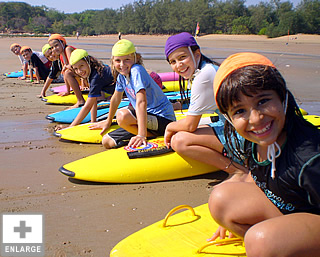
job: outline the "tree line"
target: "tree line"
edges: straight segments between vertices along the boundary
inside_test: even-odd
[[[183,31],[187,31],[194,34],[196,23],[200,23],[200,34],[251,34],[266,35],[270,37],[276,37],[291,34],[303,33],[308,34],[320,34],[320,0],[302,0],[295,8],[290,1],[271,0],[247,7],[244,0],[141,0],[125,5],[118,9],[107,8],[103,10],[89,10],[79,13],[66,14],[45,6],[34,6],[21,2],[0,2],[0,32],[5,33],[32,33],[39,34],[58,33],[66,35],[74,35],[77,31],[82,35],[114,34],[120,32],[126,34],[171,34]]]

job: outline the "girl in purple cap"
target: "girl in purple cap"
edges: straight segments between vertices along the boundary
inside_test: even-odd
[[[230,173],[240,170],[244,171],[245,169],[242,165],[242,161],[229,149],[225,141],[224,134],[224,119],[222,115],[216,118],[214,122],[199,126],[200,121],[202,114],[212,114],[218,110],[212,98],[214,96],[213,89],[213,81],[218,67],[208,58],[201,53],[200,48],[195,39],[191,34],[184,32],[172,36],[166,41],[165,50],[166,58],[174,72],[178,73],[180,82],[185,79],[188,80],[188,86],[191,90],[190,104],[186,118],[169,124],[166,128],[164,140],[167,146],[172,148],[179,154],[208,164]],[[240,143],[242,141],[239,135]]]

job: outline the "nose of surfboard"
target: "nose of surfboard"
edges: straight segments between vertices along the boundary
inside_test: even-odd
[[[51,121],[55,121],[55,118],[49,115],[48,114],[45,118]]]
[[[62,166],[62,167],[59,168],[59,171],[63,174],[70,177],[74,177],[75,175],[75,173],[71,171],[66,169]]]

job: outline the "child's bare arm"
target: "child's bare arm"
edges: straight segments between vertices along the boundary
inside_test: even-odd
[[[36,80],[34,83],[39,84],[40,82],[40,76],[39,72],[38,67],[34,67]]]
[[[129,146],[136,147],[147,144],[147,104],[146,91],[143,89],[136,94],[136,110],[138,129],[138,134],[130,139]]]

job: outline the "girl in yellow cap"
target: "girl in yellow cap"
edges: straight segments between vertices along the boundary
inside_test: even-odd
[[[284,79],[270,60],[261,55],[253,53],[238,53],[227,58],[219,68],[214,81],[214,87],[216,102],[220,110],[228,120],[226,126],[225,135],[231,148],[230,136],[236,131],[246,139],[244,151],[239,148],[235,150],[245,158],[250,173],[246,175],[237,174],[230,179],[214,187],[209,200],[209,206],[212,216],[221,226],[210,240],[225,236],[226,229],[233,235],[244,239],[247,256],[275,256],[284,257],[288,256],[315,257],[320,255],[320,131],[304,119],[293,96],[286,86]]]
[[[114,79],[110,67],[100,62],[95,58],[89,55],[87,51],[83,49],[75,49],[71,54],[70,60],[70,64],[77,75],[82,78],[88,81],[90,86],[89,91],[88,98],[85,104],[81,109],[77,116],[74,120],[70,125],[70,127],[80,124],[87,115],[91,110],[91,122],[95,122],[97,114],[97,108],[98,98],[102,97],[101,93],[104,92],[112,95],[114,91],[115,87]],[[66,127],[62,125],[55,128],[60,129]]]
[[[71,54],[76,48],[68,45],[65,38],[59,34],[53,34],[49,37],[48,42],[52,49],[52,55],[55,60],[59,60],[62,64],[62,71],[67,88],[67,92],[58,93],[63,96],[70,94],[70,88],[73,90],[77,98],[77,103],[72,107],[79,107],[84,105],[85,101],[83,97],[81,92],[80,85],[85,87],[89,87],[86,81],[79,79],[72,69],[70,65],[69,66],[69,61]]]
[[[116,83],[115,91],[110,102],[110,111],[107,120],[92,126],[91,128],[102,128],[101,134],[105,131],[109,129],[110,125],[125,92],[133,108],[117,110],[117,122],[121,128],[103,136],[102,144],[107,148],[118,147],[129,142],[129,146],[136,147],[146,144],[147,137],[155,137],[164,134],[166,125],[175,120],[174,111],[172,105],[157,84],[150,76],[146,70],[142,65],[142,59],[140,55],[136,53],[135,47],[131,41],[122,38],[112,47],[112,63],[111,67]]]

